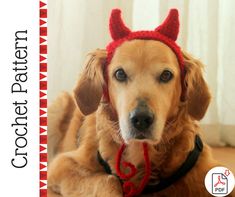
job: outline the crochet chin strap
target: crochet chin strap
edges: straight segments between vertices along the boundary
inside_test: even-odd
[[[143,143],[144,156],[145,166],[145,174],[137,188],[134,184],[129,180],[136,175],[137,171],[136,167],[132,164],[127,162],[121,162],[121,157],[125,149],[125,144],[122,145],[118,152],[116,159],[116,166],[115,166],[117,174],[113,174],[108,162],[105,161],[100,154],[98,150],[97,157],[98,161],[103,167],[106,173],[116,175],[119,179],[123,186],[124,197],[130,197],[142,194],[153,194],[157,192],[161,191],[169,187],[175,183],[187,174],[195,165],[203,149],[203,143],[199,135],[195,135],[194,149],[188,153],[188,155],[186,159],[176,171],[170,176],[166,178],[162,179],[156,184],[147,184],[150,176],[151,171],[150,162],[148,154],[148,147],[146,143]],[[129,168],[129,172],[126,174],[122,172],[120,167],[122,164],[122,169]]]
[[[133,182],[129,181],[129,179],[135,176],[137,172],[137,171],[136,167],[132,164],[124,161],[121,163],[121,158],[125,148],[126,148],[125,144],[122,145],[118,152],[116,159],[116,167],[115,165],[117,175],[123,180],[124,180],[122,187],[123,187],[124,196],[126,197],[130,197],[135,196],[141,194],[147,184],[148,183],[151,171],[151,168],[148,153],[148,147],[147,143],[142,143],[143,147],[145,166],[145,174],[140,183],[138,187],[135,186]],[[129,168],[129,173],[126,174],[122,172],[120,168],[120,167],[122,163],[123,168]]]

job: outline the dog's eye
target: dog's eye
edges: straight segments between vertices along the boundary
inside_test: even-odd
[[[121,82],[125,82],[127,80],[127,76],[124,70],[123,69],[119,69],[115,71],[114,75],[117,80]]]
[[[161,73],[160,78],[160,82],[166,83],[172,79],[173,78],[173,74],[168,70],[165,70]]]

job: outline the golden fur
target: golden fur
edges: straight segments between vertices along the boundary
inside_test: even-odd
[[[185,160],[189,152],[193,149],[195,136],[201,132],[196,122],[203,118],[209,104],[210,96],[208,89],[202,75],[202,64],[183,51],[186,71],[185,84],[187,88],[184,103],[180,99],[181,92],[180,71],[175,54],[165,45],[157,41],[134,40],[126,42],[117,49],[108,70],[110,103],[102,99],[102,88],[105,84],[103,73],[106,54],[106,50],[97,50],[90,54],[84,70],[74,92],[74,97],[66,93],[59,97],[53,105],[48,109],[49,126],[48,130],[49,140],[48,148],[49,152],[48,191],[48,197],[77,197],[82,196],[119,197],[123,195],[121,185],[115,176],[107,175],[96,160],[97,149],[115,172],[115,158],[116,154],[123,140],[128,143],[128,147],[125,151],[124,159],[138,166],[138,173],[133,180],[137,185],[143,174],[143,159],[141,140],[130,139],[129,133],[126,121],[128,114],[137,104],[137,99],[144,98],[156,117],[151,138],[145,139],[149,144],[149,153],[152,168],[151,181],[157,181],[161,178],[170,176]],[[168,196],[173,197],[210,196],[204,185],[204,177],[209,170],[218,164],[211,156],[209,147],[204,142],[204,149],[193,169],[177,182],[164,190],[149,196]],[[114,71],[121,65],[131,77],[127,83],[119,83],[113,76]],[[174,78],[166,84],[159,83],[156,78],[165,68],[170,69],[174,74]]]

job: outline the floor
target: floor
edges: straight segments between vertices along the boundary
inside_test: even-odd
[[[233,173],[235,176],[235,148],[229,147],[213,147],[212,150],[214,158],[227,166],[224,167],[228,167]]]

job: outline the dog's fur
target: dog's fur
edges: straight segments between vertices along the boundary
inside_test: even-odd
[[[183,51],[186,74],[184,84],[187,88],[184,97],[184,101],[181,101],[181,82],[179,66],[175,55],[170,48],[158,41],[135,40],[124,43],[117,49],[107,71],[108,77],[108,86],[110,101],[106,102],[102,97],[102,88],[107,85],[104,79],[104,69],[106,54],[106,50],[97,50],[90,54],[84,70],[75,89],[73,97],[65,93],[48,109],[49,126],[48,130],[49,142],[48,146],[49,152],[48,197],[108,196],[123,196],[120,181],[114,176],[106,174],[102,167],[97,160],[97,150],[99,150],[102,156],[115,172],[115,157],[120,146],[124,140],[128,145],[125,154],[124,159],[138,166],[138,173],[133,180],[137,185],[144,173],[142,148],[141,143],[145,140],[149,145],[149,154],[151,162],[151,181],[157,181],[161,178],[170,176],[185,160],[189,152],[193,149],[195,136],[201,132],[196,122],[203,118],[210,101],[210,94],[202,75],[203,64]],[[209,170],[218,164],[212,159],[209,148],[204,142],[204,148],[195,166],[181,179],[169,187],[151,196],[188,196],[210,196],[204,185],[204,177]],[[130,133],[132,129],[128,121],[128,115],[138,104],[141,99],[146,101],[149,108],[153,111],[155,118],[149,137],[143,140],[136,140],[134,135]],[[113,73],[121,66],[129,75],[128,82],[121,83],[116,80]],[[165,68],[171,70],[174,75],[173,79],[167,83],[160,83],[158,77]]]

